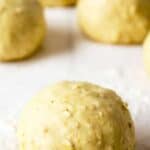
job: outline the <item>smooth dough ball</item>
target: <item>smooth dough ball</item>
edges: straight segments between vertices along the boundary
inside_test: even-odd
[[[144,43],[144,49],[143,53],[144,59],[144,64],[147,72],[150,74],[150,33],[149,33]]]
[[[45,6],[62,6],[71,5],[75,4],[77,0],[40,0],[41,3]]]
[[[119,96],[118,96],[112,91],[89,83],[83,82],[71,82],[68,81],[64,82],[60,82],[53,86],[46,89],[35,97],[25,108],[21,116],[18,128],[18,134],[19,140],[20,150],[134,150],[135,146],[135,141],[134,126],[128,109]]]
[[[43,10],[41,6],[37,0],[0,0],[0,60],[3,61],[8,61],[22,59],[29,56],[34,53],[41,44],[45,35],[45,22],[43,14]]]
[[[100,42],[116,44],[133,44],[142,43],[150,27],[150,0],[80,0],[78,4],[78,13],[79,23],[84,33],[88,35],[90,38]]]

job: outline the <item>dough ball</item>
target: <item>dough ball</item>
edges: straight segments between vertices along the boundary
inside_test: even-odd
[[[149,33],[144,43],[144,52],[143,50],[144,61],[145,67],[148,73],[150,74],[150,33]]]
[[[41,44],[45,35],[45,22],[43,14],[43,10],[41,6],[37,0],[0,0],[0,60],[3,61],[10,61],[15,60],[22,59],[29,56],[34,53]]]
[[[79,23],[84,33],[88,35],[90,38],[100,42],[116,44],[133,44],[142,43],[150,27],[150,0],[80,0],[78,4],[78,13]]]
[[[89,83],[83,82],[71,82],[67,81],[65,82],[61,82],[53,86],[46,89],[35,97],[25,108],[21,116],[18,129],[18,133],[20,148],[20,150],[75,150],[134,150],[135,146],[134,126],[128,109],[119,96],[118,96],[112,91]]]
[[[43,5],[46,6],[62,6],[71,5],[75,4],[77,0],[40,0]]]

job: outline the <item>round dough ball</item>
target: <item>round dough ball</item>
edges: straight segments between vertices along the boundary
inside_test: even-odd
[[[149,33],[144,43],[144,52],[143,50],[144,61],[145,67],[148,73],[150,74],[150,33]]]
[[[119,44],[133,44],[142,43],[150,27],[150,0],[80,0],[78,4],[78,13],[79,23],[81,27],[85,34],[86,34],[91,38],[97,41],[106,43]]]
[[[41,6],[37,0],[0,0],[0,60],[3,61],[10,61],[15,60],[22,59],[29,56],[35,52],[38,49],[42,42],[45,35],[45,22],[43,14],[43,10]]]
[[[65,150],[134,150],[135,146],[135,141],[134,126],[130,114],[126,105],[122,102],[120,97],[116,95],[113,91],[88,83],[82,82],[73,82],[65,81],[67,82],[62,82],[55,85],[46,89],[35,97],[25,108],[21,116],[18,129],[18,133],[20,148],[20,150],[60,150],[58,149]]]
[[[62,6],[71,5],[75,4],[77,0],[40,0],[41,3],[45,6]]]

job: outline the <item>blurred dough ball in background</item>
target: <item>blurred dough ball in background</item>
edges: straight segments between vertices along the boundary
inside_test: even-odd
[[[142,43],[150,27],[150,0],[80,0],[78,3],[78,15],[79,23],[81,27],[85,34],[86,34],[91,38],[97,41],[106,43],[121,44],[133,44]]]
[[[19,140],[20,150],[48,150],[52,149],[71,150],[109,150],[134,150],[135,146],[135,139],[134,126],[130,114],[126,105],[122,101],[120,97],[116,95],[113,91],[88,83],[84,82],[74,82],[66,81],[64,82],[60,82],[53,86],[46,89],[37,95],[25,108],[21,115],[21,116],[18,128],[18,134]]]
[[[40,0],[40,2],[41,2],[43,6],[61,6],[74,5],[75,4],[77,0]]]
[[[144,43],[144,49],[143,53],[144,59],[144,63],[146,70],[149,74],[150,76],[150,33],[149,33]]]
[[[45,35],[45,22],[43,14],[43,10],[41,6],[37,0],[0,0],[0,60],[3,61],[8,61],[22,59],[29,56],[35,52],[41,44]]]

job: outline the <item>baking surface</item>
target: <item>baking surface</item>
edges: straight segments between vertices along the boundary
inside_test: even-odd
[[[17,150],[15,133],[16,123],[19,113],[26,102],[41,89],[46,86],[60,80],[86,80],[100,85],[105,87],[114,89],[117,93],[121,95],[128,104],[133,116],[136,125],[137,143],[137,150],[150,150],[150,142],[149,144],[150,135],[150,78],[148,78],[144,70],[142,59],[142,46],[116,46],[99,44],[89,40],[80,32],[77,22],[75,10],[71,8],[67,8],[65,9],[52,9],[44,11],[48,26],[48,30],[47,37],[43,46],[37,54],[31,58],[20,62],[6,63],[0,63],[0,136],[0,149],[7,150]]]

